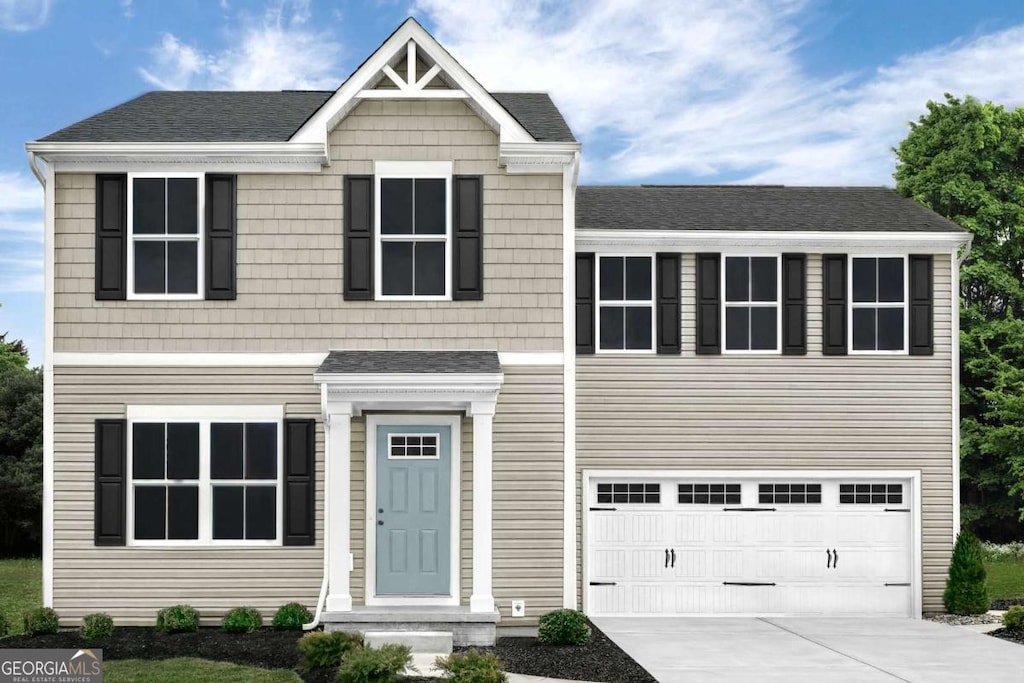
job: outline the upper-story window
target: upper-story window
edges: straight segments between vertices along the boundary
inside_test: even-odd
[[[597,303],[599,351],[652,351],[654,334],[653,266],[651,256],[601,256],[598,261],[598,298]]]
[[[200,265],[203,251],[201,218],[203,199],[203,185],[199,174],[131,174],[129,178],[128,199],[128,226],[130,238],[128,253],[128,293],[131,298],[144,299],[202,299],[202,269]]]
[[[855,352],[902,352],[906,350],[906,318],[907,314],[906,269],[906,257],[852,257],[851,277],[850,332],[852,338],[850,348]]]
[[[443,300],[450,298],[451,228],[451,164],[380,162],[377,166],[377,214],[379,222],[377,255],[378,299],[405,299],[409,298]]]
[[[724,303],[725,351],[730,352],[773,352],[779,350],[779,302],[780,278],[779,256],[726,256],[724,260]]]

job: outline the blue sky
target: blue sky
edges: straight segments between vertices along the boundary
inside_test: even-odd
[[[1024,2],[989,0],[613,0],[378,0],[336,2],[299,0],[0,0],[0,78],[4,91],[0,121],[0,330],[27,341],[35,363],[42,362],[42,194],[26,166],[24,143],[151,89],[333,89],[409,14],[416,16],[485,86],[495,90],[543,90],[551,92],[584,145],[583,182],[765,182],[795,184],[891,184],[892,148],[931,98],[968,93],[1012,106],[1024,104],[1019,65],[1024,63]]]

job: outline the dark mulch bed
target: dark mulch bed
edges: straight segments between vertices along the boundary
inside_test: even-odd
[[[1024,596],[1020,596],[1004,599],[997,599],[992,601],[990,609],[995,610],[1007,610],[1010,606],[1017,605],[1024,605]]]
[[[1024,646],[1024,630],[1019,629],[1013,630],[1001,628],[994,631],[989,632],[988,635],[1020,644]]]
[[[511,637],[499,638],[495,647],[477,649],[492,651],[505,663],[507,671],[523,674],[555,678],[612,683],[657,683],[656,679],[632,659],[592,623],[592,640],[587,646],[553,646],[540,644],[536,638],[522,637]]]

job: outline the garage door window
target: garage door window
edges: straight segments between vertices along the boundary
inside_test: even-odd
[[[882,504],[903,504],[902,484],[870,483],[852,483],[850,484],[840,484],[840,504],[869,504],[873,505]]]
[[[821,484],[792,483],[761,483],[759,487],[759,504],[821,504]]]
[[[616,503],[621,504],[660,504],[660,484],[654,483],[603,483],[597,485],[597,503],[602,504]]]
[[[737,505],[741,503],[741,485],[737,483],[680,483],[678,487],[678,504],[694,504]]]

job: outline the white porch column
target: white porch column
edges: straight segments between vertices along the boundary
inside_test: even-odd
[[[350,580],[352,561],[350,542],[351,438],[352,407],[350,403],[332,403],[327,406],[326,445],[326,456],[329,462],[326,471],[328,476],[325,486],[327,501],[325,513],[328,518],[325,525],[329,537],[325,539],[328,544],[328,594],[326,604],[326,612],[352,611]]]
[[[470,410],[473,422],[473,499],[473,546],[471,612],[493,612],[495,608],[492,585],[492,502],[493,418],[495,411],[495,402],[480,402],[474,401]]]

